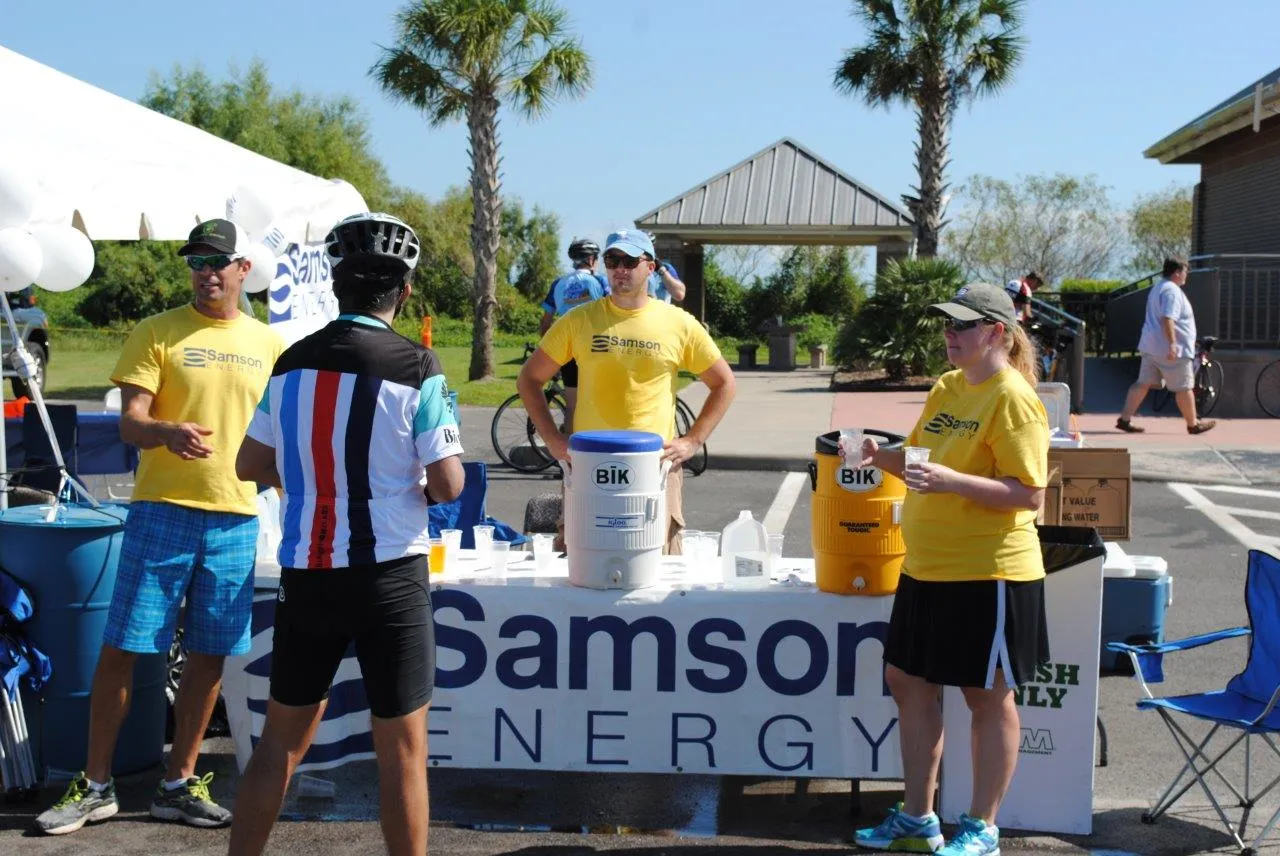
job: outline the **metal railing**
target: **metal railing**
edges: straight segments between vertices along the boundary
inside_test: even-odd
[[[1217,336],[1219,348],[1274,348],[1280,345],[1280,254],[1215,254],[1191,257],[1186,292],[1195,314],[1198,335]],[[1150,288],[1160,276],[1155,274],[1111,292],[1107,308],[1104,352],[1112,354],[1136,352],[1145,314]]]
[[[1051,337],[1055,340],[1061,338],[1071,340],[1066,353],[1065,377],[1061,379],[1068,384],[1071,392],[1071,412],[1082,412],[1084,396],[1084,362],[1089,325],[1084,320],[1067,312],[1062,308],[1047,301],[1033,297],[1031,301],[1032,320],[1044,328],[1055,331]]]

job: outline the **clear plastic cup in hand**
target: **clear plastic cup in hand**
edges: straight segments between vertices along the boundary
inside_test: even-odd
[[[930,451],[928,448],[915,446],[903,446],[904,460],[904,475],[906,470],[912,470],[920,465],[929,461],[930,455]]]
[[[863,456],[863,444],[864,434],[861,428],[840,429],[839,450],[846,468],[857,468],[861,463]]]
[[[545,571],[554,556],[554,536],[546,533],[532,534],[533,551],[536,567],[539,572]]]
[[[507,566],[510,550],[510,542],[505,541],[493,540],[491,548],[491,568],[494,575],[500,577],[505,577],[507,573]]]

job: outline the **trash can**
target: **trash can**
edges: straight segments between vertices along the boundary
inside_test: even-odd
[[[905,482],[876,467],[846,468],[839,452],[839,430],[816,437],[815,460],[808,465],[813,497],[811,508],[811,527],[817,587],[824,592],[855,595],[884,595],[896,591],[906,548],[900,526],[901,505],[906,493]],[[864,430],[864,436],[874,437],[882,448],[895,448],[902,445],[904,437],[874,430]]]
[[[1106,548],[1096,529],[1089,527],[1073,527],[1050,525],[1037,525],[1037,528],[1045,571],[1050,574],[1106,555]]]
[[[27,506],[0,511],[0,565],[29,588],[36,612],[25,626],[32,642],[50,657],[53,676],[37,697],[24,690],[24,707],[39,777],[48,780],[66,779],[85,766],[90,694],[118,564],[127,505],[102,504],[99,508],[73,504],[60,506],[55,522],[45,523],[46,505]],[[161,762],[165,735],[167,654],[140,656],[136,662],[130,712],[119,734],[112,766],[113,775],[122,775],[147,769]]]
[[[738,368],[755,368],[757,364],[756,361],[756,355],[758,347],[758,343],[743,343],[738,346]]]

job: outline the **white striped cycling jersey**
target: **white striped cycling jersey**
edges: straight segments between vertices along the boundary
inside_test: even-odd
[[[425,466],[462,452],[458,423],[436,354],[400,336],[378,318],[346,314],[287,349],[277,361],[266,391],[249,425],[248,436],[275,449],[277,467],[283,483],[282,538],[277,559],[282,567],[319,569],[371,564],[429,551]]]

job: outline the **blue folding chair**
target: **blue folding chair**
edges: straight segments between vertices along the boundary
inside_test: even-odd
[[[487,470],[485,462],[469,461],[463,463],[465,477],[463,490],[457,499],[451,502],[434,504],[429,509],[429,533],[431,537],[438,537],[443,529],[458,529],[462,531],[461,548],[474,549],[473,525],[484,524],[495,526],[494,539],[511,542],[513,546],[525,543],[528,539],[508,524],[488,516],[486,508],[487,486]]]
[[[1255,838],[1247,846],[1242,838],[1251,808],[1280,782],[1280,775],[1255,793],[1251,779],[1251,742],[1258,737],[1280,758],[1275,736],[1280,730],[1280,711],[1275,710],[1280,697],[1280,558],[1258,550],[1249,550],[1245,597],[1250,627],[1237,627],[1160,644],[1134,645],[1117,642],[1107,643],[1107,649],[1129,655],[1144,696],[1137,704],[1139,709],[1156,711],[1169,730],[1186,763],[1152,809],[1141,817],[1148,824],[1170,809],[1194,784],[1199,784],[1227,830],[1245,856],[1251,856],[1280,819],[1280,808],[1275,811]],[[1224,689],[1177,696],[1155,697],[1148,685],[1164,681],[1162,655],[1201,646],[1224,639],[1251,635],[1248,661],[1243,671],[1231,678]],[[1226,786],[1245,810],[1238,829],[1232,824],[1206,780],[1211,773]],[[1244,784],[1242,789],[1231,782],[1218,766],[1243,742],[1244,746]],[[1197,743],[1172,716],[1177,713],[1213,724],[1205,737]],[[1211,757],[1207,747],[1220,730],[1225,730],[1230,738],[1226,746]]]

